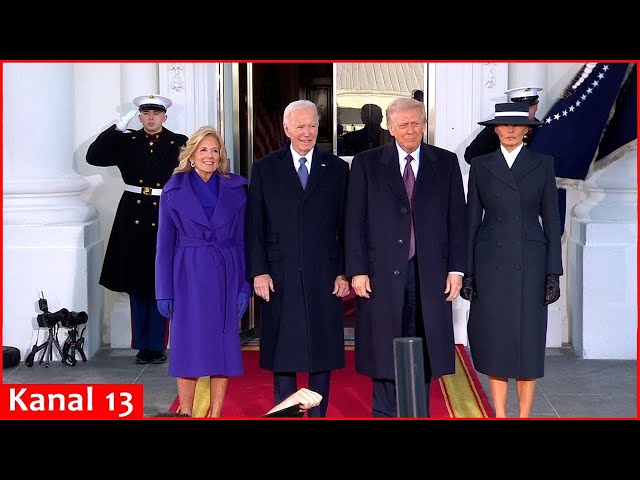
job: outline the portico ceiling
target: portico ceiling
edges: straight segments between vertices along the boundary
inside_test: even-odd
[[[391,62],[387,63],[336,63],[336,83],[338,92],[344,91],[373,92],[384,94],[390,93],[395,94],[411,94],[413,90],[424,87],[424,63],[400,63]]]

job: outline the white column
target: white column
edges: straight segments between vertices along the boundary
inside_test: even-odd
[[[539,112],[546,112],[547,108],[548,89],[547,86],[547,63],[528,63],[510,63],[509,68],[508,89],[520,87],[532,86],[544,88],[539,94],[540,100],[538,108]]]
[[[73,64],[64,63],[4,63],[3,68],[3,117],[4,121],[3,182],[3,272],[4,278],[3,301],[3,344],[20,348],[23,360],[36,342],[41,343],[46,340],[48,331],[38,331],[36,317],[40,312],[37,301],[41,290],[45,294],[52,312],[62,308],[88,312],[89,318],[85,335],[85,352],[89,358],[100,346],[100,304],[94,297],[93,282],[97,282],[96,267],[99,263],[102,249],[96,210],[81,199],[81,194],[90,184],[73,170],[74,82]],[[65,328],[60,328],[59,339],[61,343],[66,339]]]
[[[158,76],[158,63],[122,63],[120,73],[120,99],[122,107],[122,113],[126,113],[132,109],[136,108],[132,101],[135,97],[147,94],[160,94]],[[134,129],[139,129],[143,127],[136,116],[129,124],[129,128]]]
[[[584,191],[588,196],[572,210],[568,255],[569,290],[567,299],[571,340],[574,347],[584,358],[601,359],[636,359],[637,353],[637,141],[635,140],[597,163],[598,168],[590,173],[584,184]]]

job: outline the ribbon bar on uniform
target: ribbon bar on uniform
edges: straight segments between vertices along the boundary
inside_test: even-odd
[[[124,190],[130,192],[139,194],[155,196],[160,196],[162,192],[162,188],[157,188],[134,186],[125,184]]]

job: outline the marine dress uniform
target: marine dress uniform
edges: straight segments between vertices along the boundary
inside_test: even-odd
[[[102,167],[118,166],[125,186],[117,208],[106,252],[99,283],[111,291],[129,293],[131,309],[132,348],[139,350],[136,359],[138,363],[161,363],[166,361],[166,350],[168,339],[168,320],[159,313],[156,305],[154,279],[159,206],[161,192],[177,164],[181,147],[186,143],[188,137],[173,132],[163,127],[158,133],[150,134],[143,129],[121,132],[113,124],[100,134],[89,147],[86,158],[89,164]],[[153,109],[165,112],[172,102],[168,98],[155,95],[144,95],[133,100],[140,111]]]

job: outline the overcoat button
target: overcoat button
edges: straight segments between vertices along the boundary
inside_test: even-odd
[[[515,266],[516,270],[519,270],[517,271],[521,270],[521,266],[520,264],[516,264]]]
[[[499,271],[501,271],[502,270],[502,266],[498,266],[495,268]]]
[[[135,220],[135,222],[134,222],[136,225],[140,223],[139,220]]]
[[[400,245],[402,245],[404,243],[402,239],[400,239],[396,242]]]
[[[408,211],[406,207],[402,207],[401,209],[401,213],[407,213],[407,211]]]
[[[500,247],[504,244],[500,241],[496,242],[497,247]]]
[[[139,180],[139,182],[142,186],[143,182],[144,184],[143,180]]]
[[[137,204],[141,204],[141,200],[138,199],[136,202]]]
[[[499,192],[495,194],[495,195],[498,199],[501,195]]]
[[[392,273],[396,276],[398,276],[400,273],[400,271],[396,270]]]

